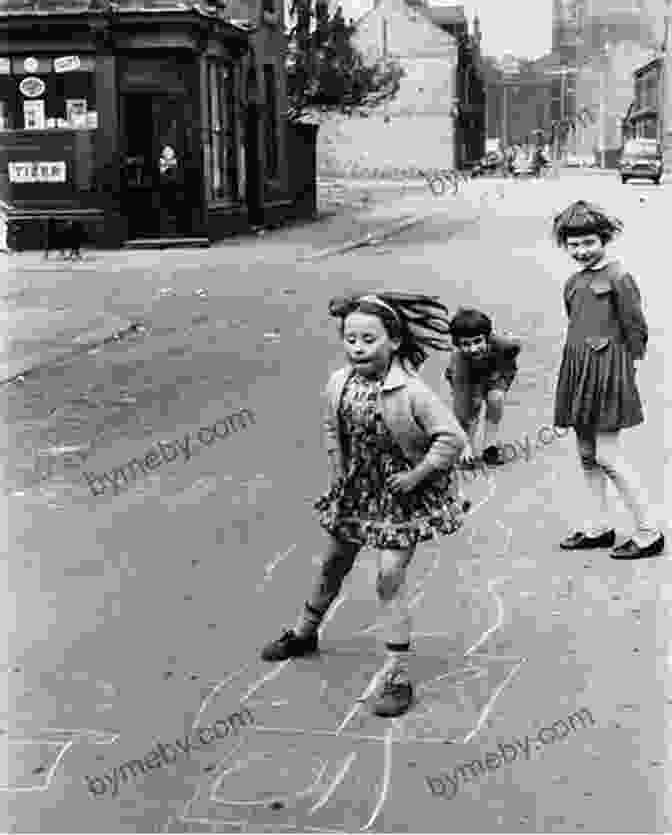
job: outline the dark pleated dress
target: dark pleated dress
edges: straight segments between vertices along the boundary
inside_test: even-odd
[[[642,358],[645,350],[648,333],[641,307],[641,298],[635,280],[613,261],[597,269],[584,270],[571,276],[565,287],[565,306],[570,321],[557,384],[555,406],[555,426],[571,427],[584,432],[608,432],[639,425],[644,419],[641,401],[635,379],[634,359]]]

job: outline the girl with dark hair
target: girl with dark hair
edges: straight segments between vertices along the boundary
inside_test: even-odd
[[[329,540],[321,571],[296,627],[263,648],[263,660],[277,661],[317,652],[317,631],[362,548],[369,547],[379,550],[377,592],[386,622],[386,647],[388,660],[379,677],[373,710],[379,716],[399,716],[407,710],[414,696],[407,669],[411,630],[405,585],[406,571],[419,542],[456,532],[462,523],[453,470],[467,439],[451,411],[416,373],[427,357],[427,349],[449,350],[447,309],[435,298],[399,293],[381,293],[332,300],[329,313],[336,318],[349,364],[332,375],[326,388],[325,437],[331,465],[331,488],[314,504]]]
[[[564,301],[569,323],[556,391],[555,426],[574,428],[585,481],[592,499],[592,514],[582,527],[564,540],[560,547],[566,550],[611,547],[615,544],[615,533],[608,516],[607,479],[611,480],[633,518],[635,530],[633,537],[611,552],[614,559],[633,559],[658,555],[664,550],[664,535],[650,517],[647,496],[636,472],[630,467],[622,452],[620,430],[641,424],[644,418],[635,376],[634,362],[644,357],[649,331],[642,310],[640,293],[634,278],[617,262],[606,258],[606,247],[623,228],[622,221],[607,215],[600,207],[579,200],[554,218],[553,233],[556,243],[566,251],[580,267],[565,283]]]

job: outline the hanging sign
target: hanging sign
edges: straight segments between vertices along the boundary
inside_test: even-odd
[[[54,59],[54,71],[57,73],[61,73],[74,71],[80,69],[81,63],[79,56],[66,56]]]
[[[24,68],[27,73],[34,73],[38,71],[39,63],[37,59],[33,57],[29,57],[24,60],[23,64]]]
[[[44,94],[46,87],[44,82],[40,78],[33,76],[29,76],[22,80],[19,86],[20,92],[25,96],[29,98],[38,98]]]
[[[66,182],[66,164],[63,160],[56,162],[9,162],[9,181],[15,183],[62,183]]]

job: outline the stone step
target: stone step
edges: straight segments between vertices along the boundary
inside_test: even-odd
[[[158,238],[145,238],[128,240],[123,244],[123,248],[130,249],[155,249],[201,247],[210,247],[211,243],[208,238],[202,237],[162,237]]]

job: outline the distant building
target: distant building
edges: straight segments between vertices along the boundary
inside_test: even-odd
[[[393,100],[369,113],[349,118],[334,116],[321,126],[318,142],[318,163],[323,173],[433,167],[459,167],[479,159],[485,151],[485,94],[480,65],[480,28],[477,19],[471,34],[462,6],[431,7],[420,0],[378,0],[370,10],[356,22],[357,31],[353,41],[369,64],[390,60],[399,63],[405,72],[398,94]]]
[[[550,140],[553,98],[553,76],[548,73],[549,61],[547,57],[533,61],[518,59],[509,56],[501,62],[488,58],[484,60],[484,73],[487,95],[487,135],[489,139],[499,139],[502,145],[523,144],[544,144]]]
[[[0,0],[0,210],[18,247],[39,245],[40,229],[48,217],[83,220],[93,241],[115,247],[128,240],[172,237],[214,240],[284,210],[289,200],[284,36],[282,4],[276,0],[195,1],[163,0]]]

